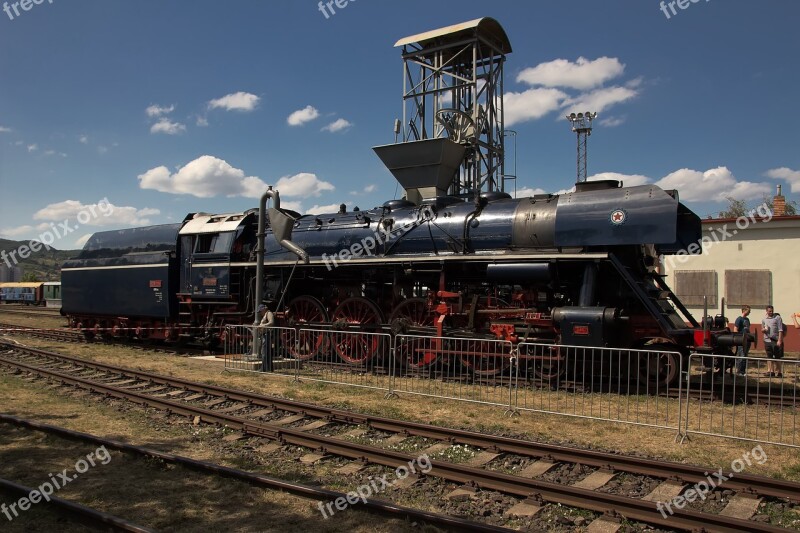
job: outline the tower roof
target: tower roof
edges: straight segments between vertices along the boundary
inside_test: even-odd
[[[502,54],[506,54],[512,51],[510,42],[504,30],[498,21],[489,16],[418,34],[401,39],[395,43],[395,47],[403,46],[416,43],[424,47],[431,45],[440,45],[459,41],[474,35],[496,46]]]

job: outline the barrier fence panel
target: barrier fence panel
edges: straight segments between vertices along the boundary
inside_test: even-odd
[[[682,387],[679,369],[683,367],[684,359],[680,353],[657,349],[645,350],[598,348],[529,343],[521,343],[518,347],[514,400],[517,409],[647,426],[681,431],[682,401]]]
[[[225,368],[232,370],[255,371],[270,371],[278,374],[279,369],[289,368],[293,376],[295,372],[296,363],[290,348],[296,344],[296,330],[291,328],[267,328],[250,325],[227,325],[226,329],[224,346]],[[259,338],[257,347],[256,334]]]
[[[395,339],[395,355],[399,370],[394,380],[394,391],[399,394],[413,394],[511,407],[511,387],[515,362],[514,346],[510,342],[499,340],[459,338],[429,337],[410,335],[397,335]]]
[[[689,364],[685,425],[686,434],[701,434],[762,442],[800,448],[800,361],[784,359],[775,364],[772,360],[759,357],[748,357],[740,360],[735,356],[711,356],[692,353]]]
[[[339,384],[390,391],[394,365],[391,335],[384,333],[372,333],[357,331],[339,331],[320,329],[300,329],[297,334],[295,346],[289,350],[297,363],[294,372],[299,381],[313,381]]]

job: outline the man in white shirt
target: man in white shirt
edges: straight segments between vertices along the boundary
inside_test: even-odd
[[[775,315],[773,305],[766,306],[766,315],[762,320],[762,328],[764,343],[766,354],[769,360],[767,364],[767,376],[771,377],[775,376],[782,377],[782,364],[780,360],[783,356],[783,323],[780,315]]]

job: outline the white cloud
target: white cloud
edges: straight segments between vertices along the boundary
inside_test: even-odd
[[[587,181],[613,180],[622,181],[624,186],[634,186],[643,185],[651,182],[650,178],[643,175],[630,175],[612,172],[606,172],[600,173],[588,177]]]
[[[44,152],[45,157],[46,156],[52,156],[56,154],[57,153],[53,150],[48,150]]]
[[[101,154],[105,154],[109,151],[108,147],[104,146],[98,146],[97,149],[98,153]]]
[[[579,95],[564,102],[564,107],[566,111],[583,112],[587,111],[599,113],[612,106],[629,100],[638,96],[639,92],[631,88],[614,86],[616,87],[603,88]]]
[[[224,160],[208,155],[203,155],[187,164],[174,173],[164,166],[156,167],[138,176],[140,188],[156,190],[162,192],[174,194],[188,194],[202,198],[209,198],[219,196],[240,196],[252,198],[259,198],[267,188],[267,184],[256,177],[246,176],[244,171],[233,167]]]
[[[13,240],[22,237],[29,237],[36,234],[36,233],[51,229],[49,224],[45,223],[36,226],[28,225],[24,225],[12,228],[4,228],[0,229],[0,236]]]
[[[83,248],[83,247],[92,235],[90,232],[89,234],[85,234],[75,241],[75,246],[78,248]]]
[[[800,192],[800,171],[795,170],[785,167],[770,169],[765,174],[765,176],[774,179],[782,179],[788,182],[791,186],[791,192]]]
[[[730,170],[726,167],[720,167],[702,172],[684,168],[670,174],[655,183],[663,189],[677,189],[683,201],[705,201],[724,202],[726,195],[743,200],[758,198],[770,192],[769,184],[763,183],[755,183],[737,180]]]
[[[150,132],[153,134],[161,133],[171,135],[177,135],[186,131],[186,126],[179,123],[170,121],[168,118],[162,118],[151,127]]]
[[[0,126],[0,133],[7,133],[12,132],[12,129],[8,127],[2,126]]]
[[[625,86],[631,88],[635,88],[633,89],[640,87],[643,83],[644,80],[641,76],[630,80],[625,83]]]
[[[287,176],[280,178],[275,186],[280,192],[281,196],[292,197],[310,197],[308,196],[318,197],[323,193],[335,190],[334,185],[328,182],[320,180],[313,173],[299,173],[292,176]]]
[[[375,184],[371,184],[371,185],[366,186],[363,191],[359,191],[355,190],[349,192],[350,195],[355,196],[361,196],[372,193],[376,190],[377,190],[377,186]]]
[[[130,206],[117,206],[107,201],[91,204],[84,204],[76,200],[66,200],[61,202],[50,204],[36,212],[33,216],[33,220],[42,220],[52,222],[62,222],[66,220],[72,220],[70,226],[74,227],[77,219],[81,226],[149,225],[151,221],[148,217],[160,214],[160,210],[151,208],[138,209]],[[43,225],[49,227],[49,223]]]
[[[322,128],[322,131],[326,131],[334,133],[350,128],[353,124],[345,119],[341,118],[333,122]]]
[[[168,106],[160,106],[154,104],[147,107],[145,111],[148,117],[160,117],[163,115],[169,114],[173,112],[175,108],[175,104]]]
[[[201,127],[206,127],[210,124],[205,116],[198,116],[200,115],[196,116],[196,126]]]
[[[250,93],[240,91],[238,92],[226,95],[220,98],[214,99],[208,102],[209,109],[223,109],[227,111],[236,111],[249,112],[255,110],[260,101],[260,97]]]
[[[298,201],[285,201],[282,197],[281,202],[281,209],[285,209],[293,211],[304,214],[304,210],[302,206],[302,202]]]
[[[27,151],[30,153],[35,151],[38,149],[38,145],[36,144],[31,144],[27,146]]]
[[[89,140],[88,136],[86,135],[81,135],[79,138],[79,142],[82,144],[88,144]]]
[[[623,74],[625,67],[617,58],[601,57],[592,61],[580,56],[575,63],[564,59],[558,59],[540,64],[535,67],[524,69],[517,77],[517,82],[524,82],[530,85],[541,85],[547,87],[563,87],[584,90],[599,86],[605,82]]]
[[[340,208],[340,204],[334,203],[335,204],[321,205],[315,205],[310,208],[307,212],[309,214],[319,214],[338,213]]]
[[[622,125],[626,121],[626,117],[620,117],[610,116],[600,120],[599,123],[601,126],[608,127],[616,127]]]
[[[312,121],[319,117],[320,113],[317,109],[310,105],[309,105],[304,108],[291,113],[287,119],[287,123],[292,126],[299,126]]]
[[[551,112],[559,109],[568,95],[560,90],[551,88],[538,88],[527,90],[521,93],[509,92],[505,94],[504,107],[505,125],[510,126],[517,123],[538,119]]]
[[[519,198],[531,197],[535,195],[546,194],[546,190],[539,188],[524,187],[517,190],[516,193],[516,197]]]

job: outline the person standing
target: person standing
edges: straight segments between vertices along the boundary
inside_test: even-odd
[[[258,309],[261,319],[258,327],[262,332],[261,347],[261,351],[263,366],[263,371],[268,372],[272,371],[273,348],[274,340],[272,337],[273,333],[269,329],[275,326],[275,316],[273,312],[267,305],[261,304]]]
[[[741,309],[741,316],[737,318],[734,324],[734,332],[744,334],[744,340],[749,348],[750,321],[748,317],[751,311],[750,306],[744,305]],[[744,346],[739,346],[737,349],[737,359],[736,361],[738,374],[742,376],[746,374],[746,369],[747,363],[746,359],[747,355],[747,351]]]
[[[783,356],[783,331],[784,327],[780,315],[775,315],[773,305],[766,306],[766,315],[762,320],[762,327],[765,349],[768,360],[767,367],[767,376],[771,376],[783,377],[782,372],[782,364],[780,360]]]

